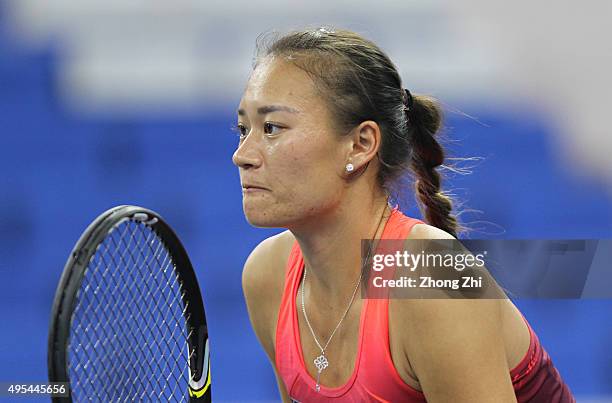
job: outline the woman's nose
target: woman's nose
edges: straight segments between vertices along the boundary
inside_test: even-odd
[[[232,161],[237,167],[246,169],[251,168],[256,168],[260,166],[262,160],[261,155],[257,148],[252,135],[247,135],[234,153],[232,159]]]

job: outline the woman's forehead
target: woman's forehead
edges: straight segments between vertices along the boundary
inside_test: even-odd
[[[306,101],[311,97],[316,96],[314,84],[310,76],[303,70],[291,63],[279,58],[264,58],[256,67],[249,78],[243,98],[243,102],[278,102],[283,101],[300,104]]]

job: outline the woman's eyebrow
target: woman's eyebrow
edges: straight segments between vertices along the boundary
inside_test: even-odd
[[[267,106],[263,106],[258,108],[257,111],[258,114],[262,115],[278,111],[283,111],[291,113],[299,113],[299,111],[298,110],[287,106],[279,105],[271,105]],[[239,116],[243,116],[247,113],[242,109],[238,109],[237,113],[238,113]]]

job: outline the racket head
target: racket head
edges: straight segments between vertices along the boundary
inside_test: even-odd
[[[80,364],[75,366],[75,360],[85,356],[93,361],[98,357],[103,359],[127,352],[95,349],[110,339],[115,341],[119,330],[120,336],[125,336],[125,329],[113,329],[92,320],[87,311],[97,303],[102,310],[104,302],[112,304],[116,299],[125,297],[133,304],[121,306],[129,312],[131,306],[137,305],[148,297],[155,297],[146,288],[158,288],[164,299],[161,303],[149,302],[172,317],[169,322],[176,321],[173,328],[163,317],[164,330],[173,331],[170,335],[175,344],[169,352],[177,355],[173,364],[178,365],[184,361],[188,374],[169,374],[176,380],[186,379],[189,401],[211,401],[210,361],[208,335],[204,308],[196,276],[186,251],[174,231],[157,213],[143,207],[124,205],[107,210],[94,220],[82,234],[69,257],[58,285],[53,304],[48,343],[48,369],[50,382],[70,382]],[[92,288],[99,277],[93,279],[102,261],[110,257],[102,255],[111,247],[121,250],[121,237],[116,244],[116,236],[122,236],[131,231],[138,232],[131,236],[130,243],[124,243],[120,262],[105,261],[105,273],[114,281],[108,281],[103,284],[121,292],[102,302],[97,300]],[[151,304],[147,304],[131,315],[132,322],[119,321],[120,326],[130,328],[128,333],[134,343],[140,342],[139,324],[146,324],[147,315],[139,315]],[[131,283],[116,281],[111,271],[130,266],[139,264],[139,272],[128,278],[144,296],[130,295],[133,289],[123,285]],[[140,256],[127,262],[123,258],[137,236],[139,241],[136,246],[148,249],[149,254],[155,248],[155,256],[144,255],[139,249]],[[141,256],[145,260],[154,258],[159,261],[158,257],[164,256],[164,266],[152,269],[137,261]],[[102,328],[104,337],[82,340],[79,334],[87,333],[92,328]],[[135,345],[137,351],[149,358],[148,341],[154,347],[155,340],[145,341],[145,348]],[[149,392],[158,385],[149,379],[133,379],[133,382],[148,382]],[[151,368],[132,364],[132,369],[138,369],[138,374],[145,373]],[[104,373],[119,370],[115,364],[104,368]],[[185,345],[183,359],[177,349],[183,340]],[[80,366],[83,372],[88,365],[95,365],[94,361]],[[144,282],[145,289],[138,288],[138,281]],[[165,370],[160,365],[156,360],[157,370]],[[107,323],[108,315],[104,315],[102,322]],[[158,353],[164,353],[163,348],[157,348]],[[100,284],[94,289],[99,291]],[[161,335],[158,328],[156,335]],[[96,381],[89,381],[93,386]]]

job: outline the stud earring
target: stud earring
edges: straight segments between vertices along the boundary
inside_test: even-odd
[[[346,171],[348,172],[352,172],[354,169],[354,165],[352,163],[348,163],[346,166]]]

